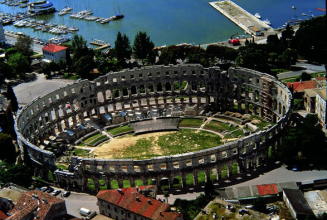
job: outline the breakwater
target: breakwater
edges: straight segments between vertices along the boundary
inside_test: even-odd
[[[266,28],[270,29],[271,27],[264,22],[257,18],[253,15],[245,10],[244,9],[233,2],[229,0],[227,0],[223,1],[211,2],[208,3],[222,14],[232,21],[241,28],[247,33],[255,36],[255,32],[249,28],[249,27],[253,26],[259,28]]]

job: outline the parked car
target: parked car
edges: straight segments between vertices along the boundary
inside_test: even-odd
[[[51,193],[55,190],[51,187],[49,187],[46,192]]]
[[[48,189],[48,187],[46,186],[42,187],[39,189],[43,192],[46,192]]]
[[[56,196],[61,193],[61,190],[56,190],[52,192],[51,195]]]
[[[64,191],[62,195],[63,197],[67,197],[72,193],[70,191],[66,191],[65,192]]]

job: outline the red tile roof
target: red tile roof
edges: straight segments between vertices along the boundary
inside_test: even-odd
[[[2,220],[7,219],[7,215],[0,210],[0,219]]]
[[[293,93],[305,92],[304,91],[304,89],[308,89],[317,88],[317,81],[304,81],[300,82],[287,83],[287,86],[290,88],[288,89],[292,89],[292,85],[293,87]]]
[[[277,188],[275,184],[266,184],[262,185],[257,185],[258,193],[259,191],[259,196],[268,195],[278,194],[278,192]]]
[[[68,47],[61,46],[53,44],[48,44],[50,45],[45,45],[42,49],[42,50],[54,53],[59,51],[66,50]]]
[[[161,220],[172,220],[176,219],[182,216],[178,212],[174,211],[170,211],[170,207],[168,203],[162,202],[150,197],[147,197],[139,193],[135,187],[130,187],[132,188],[127,188],[121,189],[121,193],[117,190],[102,190],[97,194],[97,198],[118,206],[122,208],[143,216],[150,219]],[[139,187],[141,191],[145,188],[144,186],[143,187]]]
[[[53,204],[60,203],[65,203],[65,201],[56,197],[40,191],[38,190],[32,190],[34,191],[30,191],[23,193],[18,202],[13,209],[8,212],[13,214],[9,217],[7,219],[15,220],[19,220],[23,218],[31,213],[35,211],[36,212],[35,214],[39,217],[36,219],[44,219],[50,209],[50,208]]]

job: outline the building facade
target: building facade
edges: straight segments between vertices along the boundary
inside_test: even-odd
[[[56,63],[58,63],[60,59],[61,60],[66,61],[66,53],[67,47],[57,45],[53,44],[48,44],[50,45],[45,45],[42,49],[43,53],[43,57],[46,59],[50,60]]]
[[[325,129],[327,128],[326,113],[326,88],[323,88],[318,90],[316,96],[316,112],[315,112],[318,116],[319,119],[321,123],[324,127]]]

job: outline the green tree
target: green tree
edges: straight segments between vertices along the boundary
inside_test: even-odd
[[[126,64],[125,60],[130,58],[132,54],[132,50],[128,36],[125,34],[122,35],[119,31],[117,34],[117,37],[115,43],[114,51],[117,59],[120,63],[123,66],[127,65]]]
[[[10,163],[14,163],[17,155],[16,152],[14,144],[12,142],[12,136],[8,134],[2,132],[1,134],[0,132],[0,148],[1,152],[0,156],[0,160],[6,160],[6,162]]]
[[[133,57],[137,59],[141,59],[142,61],[143,66],[144,64],[144,59],[147,59],[152,61],[152,63],[153,63],[155,59],[154,44],[150,39],[150,36],[147,36],[146,32],[143,32],[141,31],[137,33],[134,39],[133,48]]]
[[[326,20],[326,15],[323,15],[300,23],[300,28],[296,32],[293,42],[293,46],[298,52],[302,56],[310,62],[322,63],[326,64],[327,57],[326,44],[325,36],[327,35]]]
[[[7,63],[10,67],[12,74],[16,76],[25,77],[25,73],[30,71],[31,70],[30,65],[26,56],[25,56],[21,53],[16,53],[12,55],[11,55],[8,60]]]
[[[94,56],[84,56],[82,57],[74,63],[74,68],[77,74],[83,78],[93,79],[90,73],[95,67],[95,63],[93,57]]]
[[[8,84],[7,87],[7,100],[11,100],[11,104],[12,112],[17,112],[18,110],[18,103],[17,98],[11,86],[11,85]]]
[[[266,208],[267,202],[264,198],[260,197],[259,197],[253,201],[252,206],[253,204],[253,209],[259,212],[263,212],[264,213],[266,212]]]
[[[327,148],[325,147],[327,143],[327,139],[325,135],[320,126],[318,116],[315,114],[308,114],[305,118],[302,124],[298,125],[298,127],[291,129],[288,135],[284,138],[282,143],[278,151],[278,156],[281,161],[290,167],[295,164],[301,165],[305,165],[313,163],[318,166],[323,166],[325,163],[325,156],[327,152]]]
[[[24,187],[30,187],[32,182],[32,178],[33,172],[31,168],[22,164],[16,164],[18,165],[12,164],[3,164],[3,162],[0,166],[0,178],[2,182],[7,183],[11,182]]]
[[[73,38],[72,39],[71,43],[73,50],[73,61],[76,61],[80,59],[81,57],[89,55],[89,50],[87,46],[87,41],[85,40],[84,39],[82,35],[74,34]]]
[[[17,51],[21,53],[28,58],[33,55],[32,45],[33,39],[28,36],[19,36],[17,39],[16,43],[15,41],[15,46],[17,49]]]

